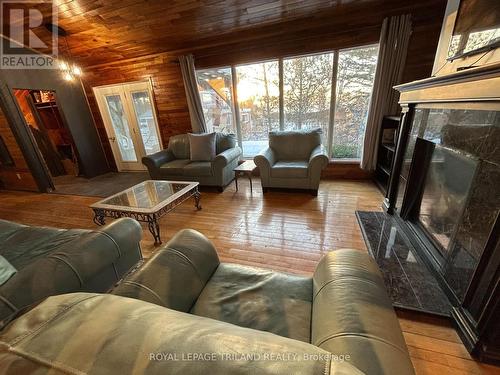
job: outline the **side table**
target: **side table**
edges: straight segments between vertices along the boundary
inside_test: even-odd
[[[238,166],[234,169],[235,175],[235,179],[236,191],[238,191],[238,177],[243,176],[247,176],[249,180],[250,183],[251,193],[253,193],[252,180],[252,174],[257,168],[253,160],[248,160]]]

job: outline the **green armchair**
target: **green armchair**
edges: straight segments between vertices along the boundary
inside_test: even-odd
[[[321,143],[321,129],[304,132],[298,131],[291,131],[269,132],[269,147],[256,156],[254,160],[259,169],[263,191],[266,192],[269,187],[284,188],[308,189],[316,196],[319,187],[321,172],[328,164],[329,159],[324,147]]]

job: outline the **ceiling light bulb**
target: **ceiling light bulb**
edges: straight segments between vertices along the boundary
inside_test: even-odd
[[[71,81],[73,80],[73,76],[68,72],[66,72],[63,76],[63,78],[67,81]]]
[[[82,74],[82,72],[80,68],[78,66],[74,65],[73,66],[72,70],[73,74],[74,74],[78,76]]]
[[[68,64],[64,61],[60,61],[59,64],[60,69],[65,71],[69,69]]]

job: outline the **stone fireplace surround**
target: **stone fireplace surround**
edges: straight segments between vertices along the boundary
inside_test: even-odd
[[[500,192],[500,64],[456,72],[450,75],[422,80],[396,87],[401,93],[400,103],[402,107],[401,122],[397,146],[384,207],[399,223],[420,255],[432,270],[454,306],[452,315],[462,339],[470,351],[483,359],[495,362],[500,362],[500,325],[498,317],[500,313],[500,289],[498,281],[500,260],[499,232]],[[429,231],[419,219],[420,207],[426,184],[431,178],[427,173],[432,170],[435,175],[434,194],[426,194],[436,201],[428,211],[438,224],[434,229],[439,227],[439,215],[448,215],[446,223],[454,223],[448,231],[440,230]],[[473,172],[468,173],[453,159],[463,159]],[[436,149],[441,153],[433,158]],[[450,155],[443,158],[443,152]],[[447,242],[442,238],[446,233]],[[455,168],[447,167],[454,164]]]

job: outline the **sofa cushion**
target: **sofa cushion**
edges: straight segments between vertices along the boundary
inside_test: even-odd
[[[216,133],[210,133],[208,134],[189,134],[190,150],[190,157],[191,161],[210,161],[214,159],[216,155]]]
[[[86,230],[74,229],[69,230],[44,227],[32,227],[10,223],[6,221],[0,221],[0,254],[19,271],[31,263],[56,251],[68,243],[83,237],[91,231]]]
[[[271,332],[283,336],[310,343],[310,332],[312,301],[312,279],[293,275],[284,274],[262,269],[232,264],[221,263],[205,287],[191,311],[191,313],[227,322],[241,326]]]
[[[183,173],[184,167],[190,163],[190,159],[177,159],[170,162],[168,162],[160,167],[162,174],[175,175],[183,175]]]
[[[0,333],[0,362],[2,366],[2,374],[142,374],[146,375],[185,374],[286,375],[292,374],[311,375],[315,374],[346,375],[362,374],[346,361],[335,361],[329,353],[310,344],[267,333],[239,327],[227,323],[188,314],[141,301],[112,295],[74,293],[49,298],[20,317]]]
[[[275,153],[278,160],[308,160],[312,152],[317,146],[321,144],[321,139],[322,129],[314,129],[316,130],[304,131],[273,131],[269,133],[269,147],[272,148]]]
[[[232,148],[236,147],[237,143],[236,137],[235,134],[229,133],[231,134],[217,133],[216,134],[216,153],[219,154],[231,148]]]
[[[168,145],[168,150],[172,152],[176,159],[190,159],[190,146],[189,139],[187,134],[182,134],[170,137]]]
[[[184,167],[184,175],[187,176],[191,176],[195,177],[200,176],[211,176],[212,174],[212,169],[211,162],[206,161],[204,162],[201,161],[197,162],[191,162]]]
[[[277,178],[307,178],[308,174],[308,162],[304,161],[277,161],[271,168],[271,176]]]

